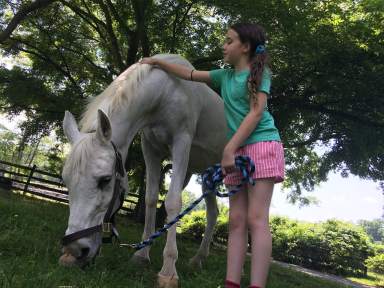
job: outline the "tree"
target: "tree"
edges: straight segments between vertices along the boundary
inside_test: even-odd
[[[17,27],[21,21],[27,17],[30,13],[36,10],[41,9],[47,6],[55,1],[56,0],[37,0],[35,1],[36,2],[23,4],[18,11],[14,16],[2,33],[0,33],[0,43],[6,40],[12,33]],[[0,6],[0,8],[4,9],[5,8]]]
[[[362,220],[358,221],[358,224],[363,227],[366,232],[374,242],[382,242],[384,245],[384,219],[375,219],[371,221],[367,220]]]
[[[4,161],[11,161],[12,157],[15,152],[17,143],[17,137],[16,133],[13,132],[2,126],[0,130],[0,158]]]
[[[141,57],[161,52],[181,53],[199,69],[212,69],[221,65],[221,42],[228,24],[241,20],[262,22],[269,33],[268,49],[274,59],[272,67],[274,76],[269,108],[275,119],[286,148],[287,176],[284,186],[291,189],[290,199],[306,204],[309,200],[301,196],[302,189],[311,190],[322,181],[326,180],[329,171],[339,171],[346,177],[349,173],[378,182],[384,180],[384,116],[383,82],[384,62],[383,29],[384,9],[382,1],[372,0],[355,1],[351,0],[320,1],[298,0],[275,1],[221,0],[168,0],[156,1],[90,0],[54,1],[38,10],[32,10],[24,16],[10,35],[6,30],[21,10],[43,1],[3,1],[0,15],[2,34],[0,49],[5,56],[22,57],[27,60],[10,70],[3,67],[0,71],[0,98],[2,109],[10,113],[26,111],[29,121],[25,123],[26,135],[43,134],[60,125],[64,109],[68,109],[79,115],[88,98],[98,94],[113,78]],[[317,147],[321,147],[323,152],[319,153]]]
[[[184,210],[192,204],[197,198],[192,192],[185,189],[182,192],[182,211]],[[206,210],[206,204],[204,200],[203,200],[193,209],[196,210]]]

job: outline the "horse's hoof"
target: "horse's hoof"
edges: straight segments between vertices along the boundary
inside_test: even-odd
[[[134,265],[141,266],[149,266],[150,264],[150,260],[147,258],[136,255],[133,255],[130,260],[130,262],[134,264]]]
[[[158,288],[178,288],[178,277],[176,276],[164,276],[160,274],[158,274],[157,285]]]
[[[192,268],[193,269],[199,270],[202,269],[202,259],[200,258],[201,257],[195,256],[189,260],[189,264]]]

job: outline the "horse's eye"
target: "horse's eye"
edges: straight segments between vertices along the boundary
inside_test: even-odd
[[[101,189],[105,188],[109,183],[111,180],[111,176],[105,176],[100,178],[99,177],[98,184],[98,188]]]

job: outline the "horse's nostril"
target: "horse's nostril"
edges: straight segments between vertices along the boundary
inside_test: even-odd
[[[90,251],[90,248],[81,248],[81,253],[80,257],[77,257],[81,259],[82,259],[87,257]]]

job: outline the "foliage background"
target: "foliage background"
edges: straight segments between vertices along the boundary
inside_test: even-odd
[[[273,85],[268,107],[275,118],[286,148],[287,178],[284,185],[288,188],[291,201],[307,205],[311,199],[301,196],[302,189],[311,190],[319,183],[326,180],[329,171],[336,171],[347,177],[349,173],[376,181],[383,181],[384,161],[383,152],[384,102],[383,98],[384,46],[384,3],[378,0],[328,0],[240,1],[218,0],[59,0],[2,0],[0,6],[0,51],[3,57],[10,57],[16,64],[12,67],[0,66],[0,111],[13,115],[24,112],[27,119],[22,125],[23,137],[19,144],[20,151],[54,129],[62,136],[60,126],[64,110],[69,110],[79,117],[87,101],[99,93],[118,75],[141,57],[161,53],[178,53],[190,60],[197,69],[212,69],[222,66],[221,44],[227,27],[232,23],[240,21],[262,22],[269,35],[268,49],[273,58]],[[142,191],[144,170],[139,142],[136,138],[130,150],[126,165],[130,172],[132,184]]]

